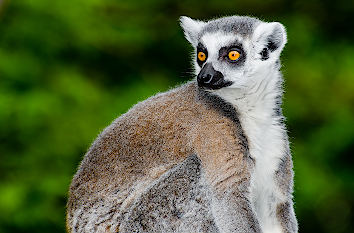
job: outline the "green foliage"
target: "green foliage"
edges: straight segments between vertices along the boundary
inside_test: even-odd
[[[354,43],[353,23],[354,1],[263,1],[259,0],[241,1],[219,0],[194,1],[133,0],[129,1],[95,0],[48,1],[42,0],[0,1],[0,211],[0,232],[65,232],[65,209],[67,190],[72,176],[85,152],[98,133],[114,119],[138,101],[191,78],[191,71],[189,62],[190,47],[184,39],[177,21],[180,14],[203,19],[222,15],[241,14],[250,14],[269,21],[276,20],[284,23],[287,28],[289,41],[282,58],[286,87],[284,110],[287,117],[295,165],[295,190],[296,210],[302,232],[350,232],[354,227],[354,181],[353,165],[354,139]]]

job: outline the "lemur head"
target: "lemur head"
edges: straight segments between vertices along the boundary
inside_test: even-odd
[[[194,20],[183,15],[180,20],[186,38],[192,45],[195,49],[194,60],[195,69],[199,86],[208,89],[215,90],[223,88],[235,88],[248,89],[254,82],[267,77],[270,73],[279,71],[279,56],[287,40],[284,26],[278,22],[266,23],[255,18],[236,16],[226,17],[206,22]]]

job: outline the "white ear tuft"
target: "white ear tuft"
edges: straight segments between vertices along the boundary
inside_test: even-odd
[[[280,55],[280,53],[284,47],[287,41],[286,32],[285,28],[281,23],[275,22],[271,22],[273,23],[262,23],[258,25],[254,32],[252,40],[257,50],[257,52],[260,52],[265,49],[271,54],[276,54]]]
[[[201,21],[194,20],[186,16],[181,16],[180,19],[180,24],[184,32],[185,36],[185,37],[193,46],[197,46],[198,35],[201,30],[206,23]]]

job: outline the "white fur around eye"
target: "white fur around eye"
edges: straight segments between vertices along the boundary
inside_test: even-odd
[[[200,42],[206,47],[208,51],[208,55],[211,59],[211,62],[216,62],[218,59],[220,47],[227,46],[236,41],[241,41],[241,37],[233,34],[226,34],[221,32],[217,32],[215,33],[207,33],[201,37]]]

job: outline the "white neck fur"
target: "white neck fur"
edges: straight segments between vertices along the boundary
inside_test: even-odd
[[[288,143],[286,133],[284,126],[280,122],[283,116],[276,113],[282,93],[282,78],[280,72],[275,69],[263,73],[261,77],[257,77],[252,85],[246,89],[224,88],[214,92],[233,105],[238,111],[241,125],[248,141],[250,154],[255,161],[255,169],[252,175],[251,180],[250,197],[253,207],[261,226],[263,232],[281,232],[281,228],[275,216],[277,203],[285,198],[278,189],[274,179],[275,173],[279,165],[280,159],[287,153]]]

